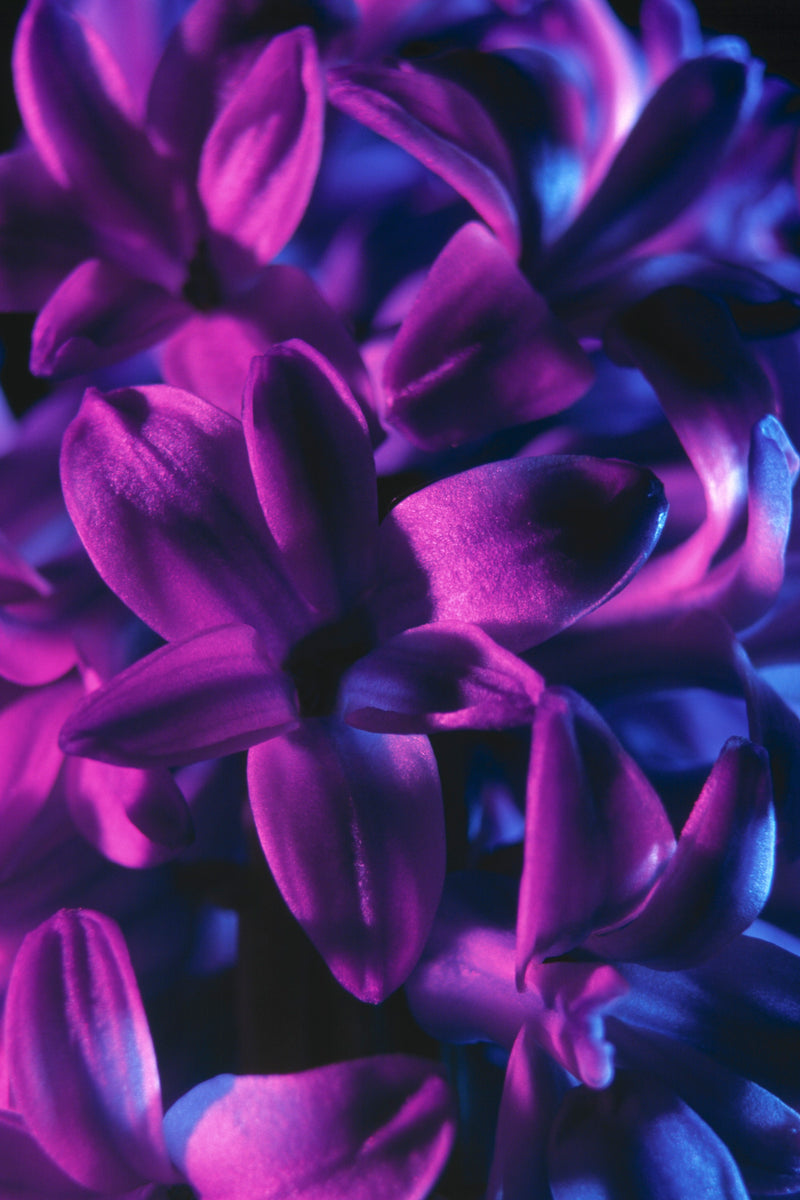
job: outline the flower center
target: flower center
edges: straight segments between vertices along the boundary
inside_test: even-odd
[[[333,712],[341,678],[350,667],[374,647],[375,641],[371,618],[365,610],[356,608],[338,621],[316,629],[293,646],[282,667],[292,678],[297,692],[301,717],[320,717],[329,715]]]
[[[222,294],[219,280],[210,258],[207,240],[203,238],[198,242],[194,256],[189,264],[188,273],[182,289],[182,297],[195,308],[203,312],[218,308],[222,301]]]

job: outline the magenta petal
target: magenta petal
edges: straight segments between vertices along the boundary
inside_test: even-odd
[[[0,613],[0,677],[23,686],[36,686],[52,682],[64,675],[77,664],[78,655],[75,643],[70,633],[57,623],[52,625],[34,626],[9,614]]]
[[[561,411],[586,392],[594,378],[591,363],[571,334],[555,319],[544,300],[529,284],[503,248],[482,224],[472,223],[463,227],[441,252],[395,340],[384,366],[388,421],[422,448],[437,450]]]
[[[325,359],[310,347],[297,341],[279,345],[253,362],[243,393],[243,424],[253,476],[266,523],[280,551],[283,570],[320,616],[332,620],[352,605],[374,578],[378,521],[376,476],[369,436],[362,413],[345,384]]]
[[[315,181],[322,148],[324,99],[314,36],[309,29],[301,27],[273,38],[229,98],[207,136],[200,161],[198,184],[212,234],[211,253],[224,275],[238,277],[251,255],[257,264],[267,264],[290,239],[303,215]]]
[[[17,955],[8,988],[4,1032],[11,1087],[17,1109],[44,1150],[77,1182],[102,1192],[124,1192],[151,1180],[169,1182],[175,1178],[165,1148],[159,1076],[149,1029],[125,943],[115,923],[99,914],[83,910],[61,912],[27,936]],[[52,1086],[56,1070],[58,1087]]]
[[[597,264],[617,256],[664,228],[700,193],[714,173],[737,123],[747,83],[747,68],[739,61],[709,56],[683,63],[651,98],[588,205],[546,256],[541,268],[542,275],[557,279],[557,288],[568,288],[570,280]]]
[[[156,278],[166,286],[179,285],[185,251],[180,212],[173,199],[174,181],[168,161],[157,155],[142,130],[129,120],[127,89],[116,62],[96,32],[64,4],[54,0],[32,0],[20,21],[14,48],[14,74],[17,99],[28,132],[48,170],[62,187],[74,189],[82,211],[97,228],[115,236],[120,257],[130,263],[145,249]]]
[[[243,624],[214,628],[183,641],[171,643],[140,660],[86,697],[64,725],[60,742],[67,752],[125,766],[180,765],[244,749],[293,725],[297,719],[293,684],[275,665],[253,629]]]
[[[348,384],[376,439],[381,433],[373,403],[371,385],[357,347],[345,324],[304,271],[288,264],[272,264],[261,271],[257,285],[231,299],[224,310],[194,315],[165,343],[161,353],[162,373],[166,382],[201,396],[237,417],[241,415],[242,393],[252,359],[266,352],[274,344],[298,338],[320,351]]]
[[[396,143],[445,180],[476,209],[514,258],[519,253],[520,237],[514,198],[515,180],[510,155],[491,119],[471,94],[453,82],[405,64],[398,68],[360,66],[330,71],[328,92],[331,103],[379,134]]]
[[[290,1195],[296,1200],[416,1200],[427,1196],[447,1158],[454,1134],[454,1122],[448,1088],[432,1063],[400,1055],[383,1055],[281,1076],[220,1076],[197,1086],[170,1108],[165,1118],[165,1133],[172,1158],[203,1200],[282,1200]]]
[[[105,857],[125,867],[140,868],[155,866],[167,861],[192,842],[194,834],[191,816],[185,801],[170,772],[163,767],[146,770],[116,766],[75,757],[68,757],[63,768],[62,785],[70,816],[81,835]]]
[[[551,1126],[559,1105],[563,1088],[559,1086],[553,1064],[537,1044],[530,1024],[524,1023],[516,1037],[507,1068],[499,1113],[492,1162],[485,1200],[550,1200],[547,1167],[547,1150]]]
[[[32,339],[31,370],[38,375],[64,376],[83,373],[118,362],[160,341],[185,320],[190,311],[187,305],[155,284],[135,277],[122,268],[95,258],[80,264],[61,284],[48,300],[37,318]]]
[[[440,896],[444,873],[445,847],[441,791],[433,751],[424,737],[367,734],[334,721],[308,721],[291,733],[251,749],[248,770],[251,805],[264,853],[284,898],[338,980],[359,998],[376,1004],[403,982],[418,958],[427,937]]]
[[[71,198],[46,172],[32,147],[28,146],[0,156],[0,310],[37,311],[63,277],[92,252],[89,236],[78,215]]]
[[[0,1195],[6,1200],[27,1200],[36,1197],[46,1197],[50,1200],[68,1200],[72,1197],[86,1199],[86,1190],[58,1168],[51,1158],[42,1150],[35,1139],[25,1127],[18,1113],[0,1110]]]
[[[437,482],[399,503],[380,526],[381,588],[370,602],[378,619],[380,636],[386,638],[407,627],[443,620],[478,624],[501,644],[520,651],[552,636],[620,590],[650,554],[663,526],[666,508],[661,484],[649,471],[617,460],[544,456],[489,464]]]
[[[357,662],[345,676],[340,689],[339,714],[351,725],[374,732],[418,733],[457,728],[505,728],[529,723],[544,683],[540,676],[521,660],[496,644],[477,627],[445,622],[404,631]]]
[[[588,948],[606,958],[632,960],[674,971],[708,959],[755,921],[768,896],[772,883],[775,846],[775,828],[769,762],[765,750],[741,739],[731,737],[718,758],[682,832],[676,852],[640,912],[628,925],[607,934],[597,934],[588,941]]]
[[[5,873],[10,858],[17,844],[48,798],[62,764],[63,756],[58,746],[59,729],[81,693],[81,686],[77,678],[71,677],[45,687],[30,689],[4,689],[0,721],[0,874]]]
[[[280,659],[291,641],[308,630],[308,614],[281,572],[277,550],[264,522],[253,483],[240,422],[210,404],[177,389],[155,386],[103,394],[88,390],[78,415],[65,434],[62,456],[62,482],[69,512],[101,575],[125,602],[165,639],[176,639],[230,621],[255,625]]]
[[[521,986],[528,965],[575,948],[595,929],[619,922],[642,901],[676,847],[671,826],[660,800],[649,782],[592,707],[567,690],[551,690],[544,693],[536,710],[527,794],[524,863],[520,886],[517,934],[517,979]]]

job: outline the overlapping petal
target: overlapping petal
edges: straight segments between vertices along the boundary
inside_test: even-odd
[[[180,1099],[165,1115],[165,1129],[169,1150],[189,1182],[205,1200],[225,1200],[234,1194],[242,1200],[276,1200],[290,1194],[298,1200],[370,1200],[423,1200],[446,1160],[455,1130],[447,1086],[431,1063],[401,1055],[385,1055],[322,1067],[305,1073],[269,1077],[221,1076],[199,1085]]]
[[[296,724],[298,716],[291,679],[278,669],[255,631],[247,625],[223,625],[186,639],[170,643],[129,667],[100,688],[90,693],[72,714],[62,730],[61,745],[68,753],[88,756],[124,766],[180,765],[247,748]]]
[[[172,1182],[176,1177],[168,1158],[163,1135],[160,1084],[150,1032],[124,940],[113,922],[97,913],[66,910],[27,936],[19,951],[10,980],[5,1013],[4,1042],[15,1105],[41,1147],[73,1180],[103,1193],[127,1191],[150,1181]],[[52,1066],[58,1063],[58,1088],[53,1088]]]
[[[509,153],[490,117],[469,92],[452,82],[404,62],[400,67],[372,66],[337,68],[328,73],[328,93],[331,103],[362,123],[407,150],[469,201],[494,232],[513,258],[519,253],[519,224],[514,200],[516,185]]]
[[[62,456],[62,479],[69,512],[102,577],[131,608],[165,638],[180,638],[230,621],[254,624],[280,660],[293,633],[302,634],[308,628],[308,610],[282,574],[274,542],[265,525],[253,484],[240,423],[212,405],[177,389],[155,386],[109,393],[87,392],[78,415],[65,434]]]
[[[676,851],[640,912],[623,928],[590,938],[587,945],[602,957],[632,959],[665,969],[679,969],[707,959],[751,925],[766,902],[772,882],[775,847],[775,822],[767,752],[742,739],[731,738],[721,752],[682,832]]]
[[[343,678],[338,705],[339,714],[351,725],[374,732],[416,733],[458,728],[503,728],[529,722],[543,686],[542,678],[517,657],[497,645],[477,627],[444,621],[406,631],[397,635],[358,661]]]
[[[649,471],[615,460],[544,456],[486,465],[436,483],[402,501],[381,524],[379,547],[382,584],[370,602],[382,637],[435,619],[477,623],[498,642],[515,650],[529,647],[551,636],[619,591],[648,557],[662,529],[666,508],[661,485]]]
[[[642,901],[676,849],[672,829],[660,800],[641,770],[619,744],[598,714],[575,694],[555,689],[545,692],[536,710],[526,809],[525,854],[520,887],[517,932],[517,979],[521,986],[529,964],[574,948],[596,929],[620,922]]]
[[[444,824],[440,784],[432,749],[424,737],[366,734],[335,721],[308,720],[296,731],[254,747],[249,753],[248,774],[251,807],[265,856],[287,904],[341,983],[362,1000],[377,1003],[407,978],[425,944],[441,893],[445,862]]]
[[[483,226],[473,222],[460,229],[437,258],[393,344],[383,368],[388,421],[425,449],[441,449],[492,433],[498,429],[548,416],[565,408],[586,391],[594,378],[590,361],[571,334],[553,316],[543,298],[531,287],[502,246]]]
[[[253,362],[244,390],[243,425],[254,482],[268,527],[280,551],[282,569],[323,619],[334,619],[350,608],[375,576],[378,522],[376,477],[369,434],[362,413],[346,385],[322,356],[304,343],[294,341],[280,345]]]
[[[300,27],[272,39],[223,107],[206,137],[199,165],[198,186],[210,227],[210,253],[225,278],[238,274],[251,256],[256,265],[267,264],[292,236],[304,212],[314,184],[322,148],[324,101],[315,41],[310,29]]]

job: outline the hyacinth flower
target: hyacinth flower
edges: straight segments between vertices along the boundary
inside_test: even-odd
[[[164,1114],[154,1046],[124,940],[113,920],[88,910],[63,910],[27,936],[14,963],[3,1019],[4,1071],[8,1098],[0,1117],[0,1186],[4,1194],[55,1197],[147,1195],[166,1198],[182,1185],[204,1200],[291,1195],[302,1197],[386,1196],[406,1200],[425,1197],[446,1160],[454,1132],[448,1091],[434,1064],[402,1055],[375,1056],[287,1076],[220,1076],[193,1087]]]
[[[250,800],[261,842],[284,898],[341,982],[363,998],[377,999],[401,983],[421,949],[438,897],[445,863],[439,778],[426,733],[439,729],[518,725],[528,720],[542,681],[512,653],[548,638],[624,585],[651,550],[665,516],[659,487],[649,473],[620,462],[543,458],[496,464],[441,481],[398,504],[379,527],[373,458],[365,423],[346,386],[319,354],[300,344],[287,344],[254,361],[245,394],[242,423],[185,392],[160,387],[88,394],[63,443],[63,479],[68,508],[98,570],[122,599],[169,643],[90,696],[65,726],[61,743],[67,751],[125,765],[152,766],[197,760],[248,747]]]
[[[127,57],[121,64],[87,16],[57,0],[32,0],[22,18],[13,50],[18,101],[29,142],[0,161],[4,248],[0,297],[5,308],[41,309],[33,335],[32,368],[36,373],[70,375],[116,362],[164,339],[199,312],[224,308],[248,362],[253,353],[286,336],[318,338],[320,346],[361,387],[364,373],[350,338],[306,275],[293,267],[268,265],[294,233],[314,184],[322,147],[324,96],[314,33],[304,26],[253,39],[237,57],[217,46],[216,74],[187,91],[187,74],[199,74],[220,19],[217,5],[195,4],[168,40],[152,77],[145,102],[128,83],[133,67]],[[253,20],[245,4],[235,11],[242,26]],[[118,19],[106,23],[120,46]],[[238,401],[243,375],[232,392]]]
[[[515,988],[514,898],[500,878],[484,875],[452,880],[422,960],[406,986],[415,1016],[432,1035],[457,1044],[490,1041],[510,1051],[487,1194],[493,1198],[606,1196],[666,1197],[711,1194],[743,1200],[748,1196],[795,1193],[798,1186],[798,1137],[800,1133],[796,1079],[798,959],[754,937],[736,937],[725,946],[707,944],[711,957],[698,953],[695,966],[673,969],[604,961],[547,961],[527,967],[524,991]],[[717,825],[719,863],[725,864],[724,829]],[[657,935],[669,908],[662,904],[660,917],[651,923],[650,935]],[[716,896],[723,915],[725,884]],[[700,861],[700,845],[686,853]],[[685,931],[690,944],[697,928]]]

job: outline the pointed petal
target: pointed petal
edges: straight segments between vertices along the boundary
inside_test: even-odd
[[[364,66],[335,69],[328,74],[328,96],[333,105],[379,134],[397,144],[446,181],[475,208],[515,259],[519,253],[520,237],[514,198],[516,186],[510,154],[488,114],[469,92],[454,83],[405,63],[400,68]]]
[[[497,645],[477,627],[449,622],[443,622],[402,632],[357,662],[342,680],[338,712],[350,725],[374,732],[417,733],[456,728],[502,728],[529,723],[543,685],[541,677],[517,657]]]
[[[121,255],[132,261],[144,250],[158,263],[155,277],[166,286],[180,284],[185,249],[180,207],[175,198],[176,183],[167,160],[158,156],[142,131],[130,121],[125,102],[126,87],[118,66],[98,34],[75,13],[57,0],[34,0],[27,7],[18,28],[14,49],[14,73],[16,94],[25,126],[46,167],[60,186],[74,190],[86,219],[108,234],[114,234]]]
[[[86,910],[62,911],[26,937],[16,959],[9,984],[4,1031],[11,1085],[17,1108],[41,1146],[63,1170],[85,1186],[104,1192],[127,1191],[146,1182],[174,1180],[163,1137],[160,1083],[149,1029],[125,943],[116,925],[106,917]],[[57,1064],[58,1088],[53,1088],[53,1064]]]
[[[593,1200],[611,1196],[625,1196],[627,1200],[683,1200],[690,1196],[714,1195],[715,1200],[747,1200],[748,1193],[727,1147],[695,1113],[661,1082],[640,1072],[620,1072],[607,1090],[596,1094],[582,1088],[572,1090],[565,1099],[551,1136],[550,1177],[554,1200]]]
[[[241,1200],[279,1200],[290,1193],[297,1200],[371,1200],[375,1197],[420,1200],[428,1193],[446,1160],[455,1131],[448,1088],[431,1063],[401,1055],[383,1055],[281,1076],[247,1077],[221,1076],[203,1083],[182,1097],[165,1115],[165,1129],[171,1156],[203,1200],[225,1200],[234,1194]]]
[[[63,676],[73,667],[77,665],[78,657],[76,646],[71,634],[60,624],[37,626],[5,613],[0,613],[0,677],[14,683],[26,686],[37,686],[49,683]]]
[[[440,619],[478,624],[503,645],[519,651],[552,636],[621,589],[649,555],[661,531],[666,510],[661,485],[650,472],[617,460],[542,456],[490,464],[438,482],[400,502],[380,526],[381,586],[370,603],[378,618],[380,637],[385,638],[402,629]]]
[[[34,374],[59,377],[85,373],[120,361],[162,340],[184,321],[189,312],[188,306],[157,285],[135,277],[122,268],[96,259],[89,259],[75,268],[48,299],[35,322],[32,340],[31,369]]]
[[[198,398],[172,388],[155,386],[102,394],[90,388],[65,436],[62,454],[62,480],[69,513],[100,574],[126,603],[165,639],[179,638],[231,621],[254,624],[280,660],[290,642],[308,630],[308,613],[281,573],[277,550],[264,522],[253,483],[240,422]]]
[[[61,743],[66,752],[125,766],[181,765],[244,749],[293,725],[297,719],[293,684],[275,665],[253,629],[244,625],[228,625],[209,630],[183,641],[171,643],[140,660],[85,698],[62,728]]]
[[[344,382],[322,356],[303,343],[295,341],[276,346],[264,356],[254,360],[244,390],[242,419],[253,476],[266,522],[281,553],[283,569],[301,593],[324,619],[334,619],[350,608],[374,578],[378,521],[376,475],[366,421]]]
[[[80,220],[71,198],[46,172],[32,147],[27,146],[0,156],[0,308],[4,311],[37,311],[64,276],[92,252],[89,235]]]
[[[627,252],[668,224],[701,192],[714,173],[738,120],[747,82],[747,68],[739,61],[709,56],[683,63],[651,98],[590,202],[544,259],[541,268],[542,277],[556,278],[558,291],[570,291],[579,275],[596,265]]]
[[[571,334],[555,319],[544,300],[526,281],[504,249],[483,226],[473,222],[460,229],[437,258],[393,344],[384,366],[384,383],[387,395],[387,420],[418,445],[429,450],[438,450],[564,410],[588,389],[594,376],[590,361]]]
[[[333,721],[306,721],[298,730],[251,749],[248,770],[251,805],[264,853],[286,902],[339,981],[359,998],[376,1004],[400,985],[414,966],[427,937],[440,896],[444,872],[445,850],[441,791],[433,753],[426,738],[363,733]]]
[[[223,107],[206,139],[200,161],[198,185],[212,235],[210,240],[211,254],[225,278],[236,278],[252,265],[269,263],[290,239],[305,211],[315,181],[322,147],[324,100],[315,41],[310,29],[301,27],[273,38]]]
[[[620,922],[643,900],[675,849],[675,840],[665,810],[649,782],[590,705],[565,689],[545,691],[536,710],[527,795],[524,862],[519,894],[517,978],[521,986],[529,963],[572,950],[596,929]]]
[[[547,1155],[550,1130],[560,1102],[563,1086],[559,1086],[554,1065],[537,1044],[530,1025],[526,1023],[521,1028],[514,1043],[506,1072],[498,1119],[493,1156],[485,1200],[552,1200],[548,1182]]]
[[[675,853],[642,909],[628,925],[607,934],[597,934],[587,942],[588,948],[606,958],[636,960],[661,969],[680,969],[709,958],[753,923],[766,901],[772,884],[775,849],[775,824],[768,756],[764,750],[739,738],[728,739],[684,827]]]
[[[83,837],[105,857],[125,867],[141,868],[159,865],[190,845],[195,835],[188,806],[170,772],[164,768],[145,770],[115,766],[75,757],[68,757],[64,764],[62,786],[70,816]]]

